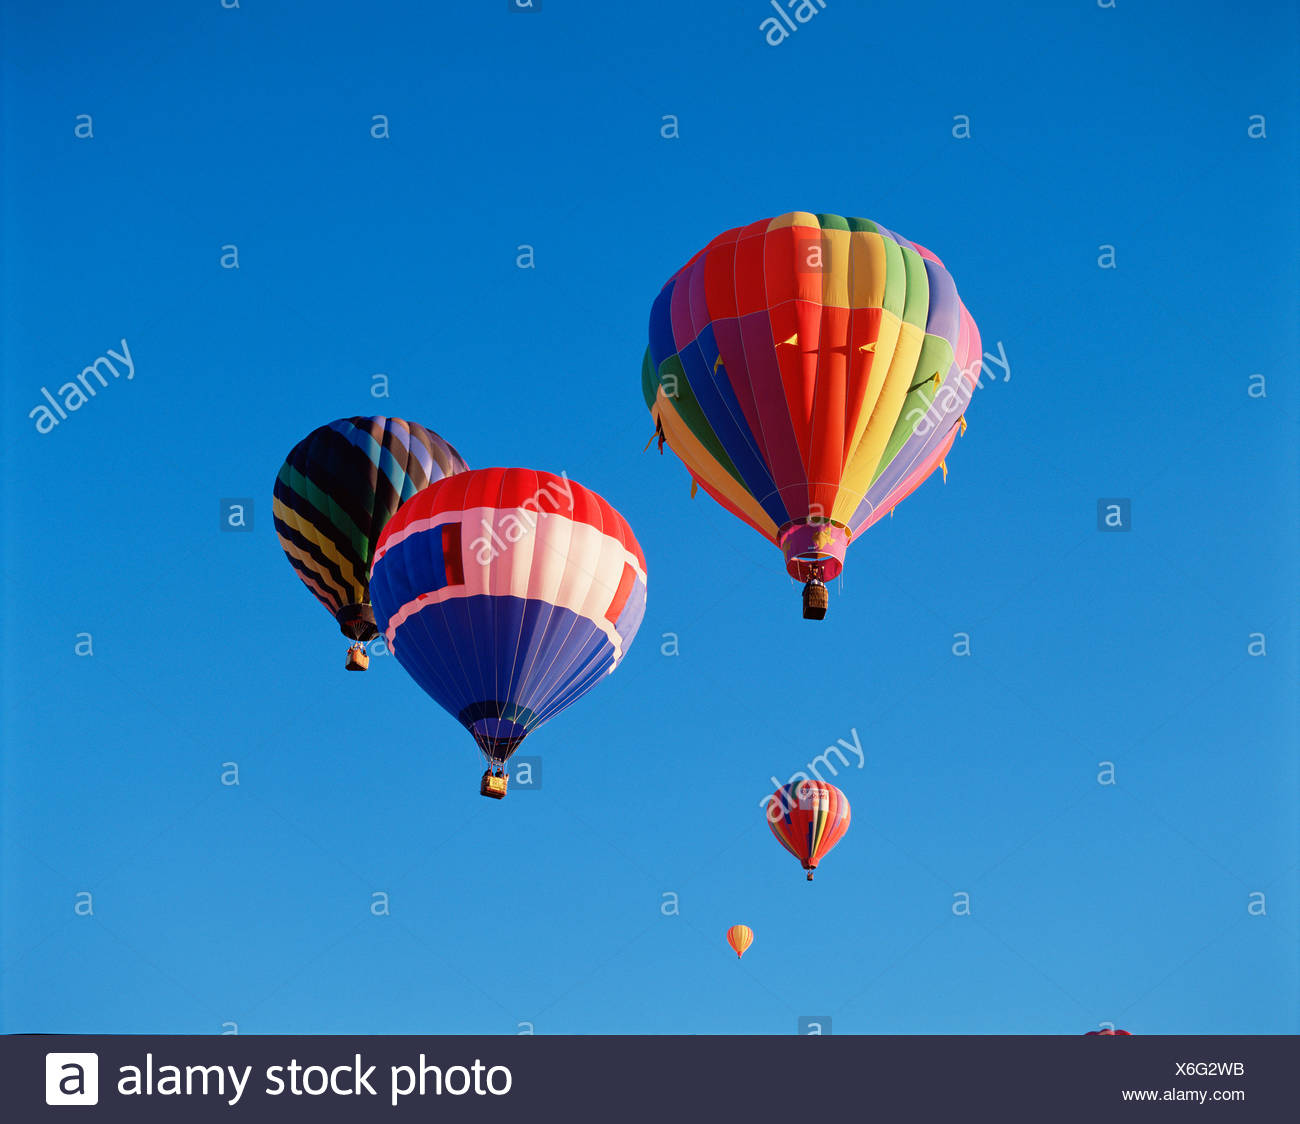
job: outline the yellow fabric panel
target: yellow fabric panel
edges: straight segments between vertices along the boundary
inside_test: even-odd
[[[845,523],[861,501],[875,475],[881,457],[895,427],[915,373],[920,351],[925,338],[924,328],[899,322],[897,342],[892,351],[891,361],[875,406],[870,415],[868,424],[847,462],[831,518]],[[882,337],[885,322],[897,319],[886,314],[882,323]]]
[[[860,360],[869,362],[869,371],[866,391],[860,411],[854,421],[854,429],[846,445],[845,470],[841,476],[841,486],[831,517],[843,521],[848,518],[835,513],[842,510],[852,497],[846,497],[846,489],[850,491],[855,487],[849,477],[855,456],[862,443],[888,378],[888,374],[898,347],[902,322],[897,316],[882,310],[879,338],[874,353],[866,352],[860,353]],[[852,514],[865,491],[865,485],[848,508],[848,515]]]
[[[865,495],[863,491],[856,491],[842,480],[830,515],[832,520],[847,527],[853,514],[857,509]]]
[[[816,216],[809,212],[803,212],[795,211],[774,218],[767,224],[767,232],[787,227],[798,226],[810,227],[814,230],[820,230],[820,225]]]
[[[849,245],[851,258],[848,285],[849,308],[872,308],[883,307],[887,261],[883,235],[872,232],[845,232],[850,239]]]
[[[349,583],[349,587],[345,594],[345,604],[363,588],[364,582],[358,579],[355,569],[350,562],[340,555],[331,540],[310,523],[305,521],[275,498],[273,502],[273,515],[285,523],[318,548],[323,555],[337,566],[345,582]],[[301,559],[308,568],[314,570],[314,562],[308,557]]]
[[[846,309],[850,307],[851,239],[850,231],[822,230],[821,236],[824,258],[828,255],[830,268],[824,272],[821,299],[823,306]]]
[[[690,470],[752,520],[770,540],[775,541],[778,528],[753,497],[721,466],[698,440],[677,413],[672,403],[660,387],[657,392],[654,413],[655,419],[662,424],[669,445]]]

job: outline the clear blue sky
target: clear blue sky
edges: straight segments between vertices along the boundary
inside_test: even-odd
[[[767,2],[545,3],[537,14],[510,14],[506,4],[152,2],[5,4],[3,53],[4,743],[1,1027],[4,1031],[241,1033],[515,1033],[793,1033],[798,1015],[831,1015],[834,1033],[1081,1033],[1107,1020],[1138,1033],[1300,1032],[1297,731],[1296,14],[1285,4],[829,4],[779,47],[763,42]],[[690,486],[680,462],[641,451],[652,431],[638,381],[650,302],[670,274],[719,231],[794,208],[866,216],[935,250],[952,272],[991,352],[1001,340],[1012,376],[978,391],[949,467],[855,544],[825,623],[805,622],[777,551]],[[569,473],[624,512],[649,558],[649,613],[627,660],[610,679],[534,736],[523,751],[544,757],[543,791],[483,801],[472,741],[385,656],[363,677],[342,671],[343,640],[282,557],[271,526],[271,485],[282,456],[309,429],[340,416],[378,413],[415,418],[449,438],[473,465],[516,464]],[[856,729],[867,758],[836,780],[853,802],[853,828],[810,885],[767,832],[758,804],[771,786]],[[136,368],[40,435],[28,411],[125,337]],[[220,499],[255,498],[252,533],[218,533]],[[1098,498],[1131,499],[1131,533],[1097,532]],[[723,943],[736,921],[757,934],[740,964]],[[389,116],[391,139],[370,139],[372,114]],[[374,891],[391,894],[391,917],[371,916]],[[218,268],[222,245],[238,245],[239,270]],[[535,246],[536,269],[515,268],[519,244]],[[239,787],[219,784],[224,761],[239,762]],[[74,137],[78,114],[93,115],[93,140]],[[79,891],[93,893],[93,918],[73,913]],[[679,116],[679,139],[660,138],[663,115]]]

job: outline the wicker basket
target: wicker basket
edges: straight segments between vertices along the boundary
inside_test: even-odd
[[[507,793],[508,777],[504,775],[496,776],[486,771],[482,778],[480,790],[481,795],[495,799],[503,799]]]
[[[820,620],[825,618],[830,599],[825,585],[819,582],[810,582],[804,586],[803,597],[803,617],[807,619]]]

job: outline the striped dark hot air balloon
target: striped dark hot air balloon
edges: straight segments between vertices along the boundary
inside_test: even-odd
[[[282,548],[302,582],[337,621],[343,634],[354,641],[348,660],[349,669],[363,669],[367,661],[362,644],[378,636],[369,594],[369,571],[380,535],[399,505],[433,483],[468,467],[452,445],[423,426],[397,418],[377,416],[340,419],[314,430],[290,451],[275,480],[272,518]]]

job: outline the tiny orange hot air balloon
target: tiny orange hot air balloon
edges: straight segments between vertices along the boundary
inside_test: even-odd
[[[753,941],[753,931],[746,925],[734,925],[727,930],[727,940],[730,946],[736,953],[738,959],[742,957],[745,951],[749,948]]]

